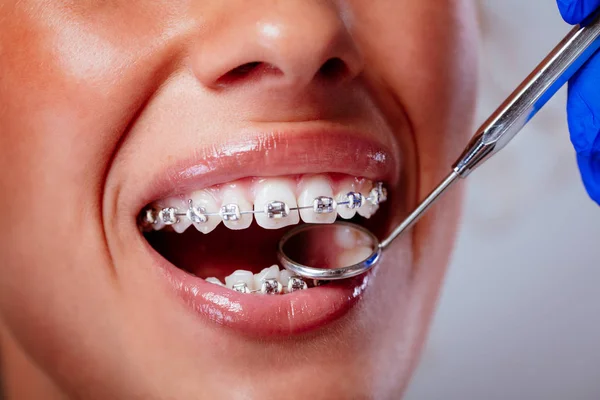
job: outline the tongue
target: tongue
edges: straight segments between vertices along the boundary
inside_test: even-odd
[[[161,231],[148,233],[147,238],[152,247],[175,266],[203,278],[210,277],[215,277],[224,281],[224,277],[240,269],[258,273],[263,269],[277,263],[277,243],[287,229],[271,230],[265,230],[254,223],[249,229],[239,230],[231,230],[221,224],[209,234],[202,234],[192,227],[188,228],[183,234]]]

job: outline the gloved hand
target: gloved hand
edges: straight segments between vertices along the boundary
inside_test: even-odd
[[[581,176],[587,191],[593,200],[600,204],[600,53],[598,53],[569,81],[567,109],[569,130],[572,142],[575,148]],[[558,7],[564,20],[571,24],[578,24],[600,6],[600,0],[557,0]]]

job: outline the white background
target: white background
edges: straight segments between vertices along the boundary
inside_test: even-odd
[[[493,400],[497,399],[556,400],[600,400],[600,208],[588,199],[579,179],[574,153],[569,142],[565,115],[566,91],[559,93],[506,149],[469,178],[464,220],[457,248],[449,271],[423,358],[406,397],[410,400]],[[481,84],[477,123],[482,122],[570,29],[560,18],[554,0],[481,0]]]

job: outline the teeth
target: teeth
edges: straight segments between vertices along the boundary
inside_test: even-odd
[[[354,217],[357,212],[361,217],[369,218],[377,211],[379,202],[384,202],[386,193],[383,187],[374,186],[372,181],[365,179],[349,178],[345,178],[339,186],[338,191],[335,197],[338,202],[349,202],[351,203],[342,205],[337,208],[338,213],[342,218],[347,219]],[[373,194],[378,194],[377,201],[373,199]],[[366,197],[370,197],[371,201],[367,200]],[[376,189],[378,191],[372,191]]]
[[[185,209],[185,202],[178,198],[170,198],[162,202],[157,215],[159,229],[165,226],[171,226],[174,231],[178,233],[183,233],[191,224],[188,218],[176,214],[182,212],[179,210]]]
[[[252,210],[252,204],[248,201],[242,188],[233,184],[224,190],[223,195],[222,206],[220,212],[224,225],[230,229],[234,230],[247,229],[251,224],[253,219],[252,214],[241,214],[242,211],[247,211]]]
[[[188,203],[188,208],[186,212],[186,217],[191,223],[202,224],[207,222],[209,217],[205,208],[198,205],[195,205],[193,200],[189,198]]]
[[[226,227],[233,230],[247,229],[255,216],[258,225],[267,229],[277,229],[299,223],[301,217],[305,223],[333,223],[338,215],[345,219],[353,218],[357,213],[362,216],[368,218],[376,212],[380,203],[387,200],[387,193],[382,183],[374,184],[368,179],[347,177],[337,183],[334,196],[329,175],[312,175],[302,177],[297,184],[293,178],[264,178],[248,183],[242,180],[218,187],[197,191],[187,196],[172,197],[155,203],[142,211],[138,219],[141,231],[159,230],[169,225],[175,232],[183,233],[192,223],[197,230],[206,234],[214,230],[222,220]],[[254,205],[249,199],[248,193],[255,193]]]
[[[375,185],[372,189],[369,194],[370,202],[375,205],[379,205],[381,203],[386,201],[387,199],[387,190],[383,185],[383,183],[379,182],[375,184]]]
[[[300,215],[305,223],[334,223],[337,216],[336,209],[336,203],[333,197],[333,192],[329,180],[324,176],[318,176],[304,177],[300,183],[301,192],[298,198],[298,206],[303,207],[311,206],[311,209],[300,209]]]
[[[360,181],[354,178],[349,177],[343,179],[340,183],[335,198],[338,203],[345,203],[351,200],[351,204],[340,204],[337,209],[337,212],[340,217],[346,219],[350,219],[355,216],[358,208],[365,203],[364,196],[362,196],[368,192],[359,190],[363,188],[358,186],[363,186]]]
[[[293,276],[293,273],[290,271],[286,269],[285,269],[280,272],[279,282],[280,281],[284,287],[287,287],[289,279]]]
[[[233,290],[237,292],[243,293],[245,294],[252,293],[252,291],[248,286],[247,284],[242,282],[238,282],[238,283],[233,284],[232,289]]]
[[[219,215],[215,215],[215,211],[220,209],[219,208],[216,201],[210,193],[204,190],[194,192],[190,197],[192,207],[192,211],[189,210],[190,204],[185,208],[188,210],[188,215],[192,215],[194,219],[194,227],[199,231],[205,234],[209,233],[217,227],[221,221],[221,217]],[[210,213],[210,215],[205,215],[206,213]]]
[[[157,229],[158,217],[158,210],[153,206],[149,206],[142,211],[139,217],[138,224],[142,231],[146,232]]]
[[[307,283],[302,279],[298,277],[291,277],[289,280],[286,288],[288,293],[290,293],[301,290],[306,290],[307,288]]]
[[[205,279],[206,283],[207,282],[221,286],[225,286],[220,280],[214,277],[210,277]]]
[[[254,210],[258,212],[255,216],[257,224],[266,229],[278,229],[286,226],[298,224],[299,220],[298,211],[288,209],[297,207],[296,199],[294,193],[294,182],[288,179],[282,178],[270,178],[258,182],[255,187],[255,195]]]
[[[243,270],[238,270],[225,278],[225,286],[230,289],[233,289],[235,284],[245,284],[249,290],[255,289],[254,284],[253,273],[249,271]]]
[[[300,277],[293,275],[290,271],[286,270],[280,271],[276,264],[264,269],[259,273],[253,275],[250,271],[242,270],[238,270],[225,278],[225,285],[218,279],[214,277],[204,278],[207,282],[228,288],[235,291],[246,294],[253,293],[257,293],[267,295],[275,295],[285,293],[290,293],[301,290],[306,290],[308,286],[305,280]]]
[[[368,201],[363,205],[363,206],[358,209],[358,214],[363,217],[369,219],[378,209],[378,205],[375,205]]]
[[[281,284],[278,280],[274,279],[265,279],[261,284],[261,286],[260,293],[266,295],[274,295],[281,294],[283,290],[283,288]]]
[[[280,271],[278,265],[271,265],[273,266],[263,269],[261,272],[254,275],[254,286],[256,289],[260,289],[263,281],[270,279],[275,279],[280,281]]]
[[[152,229],[157,230],[157,231],[163,229],[165,226],[160,217],[160,209],[152,207],[151,208],[154,220],[154,223],[150,226],[152,226]],[[144,217],[146,221],[150,221],[152,219],[148,213],[144,216]]]
[[[357,209],[357,213],[361,216],[368,219],[376,212],[379,206],[371,201],[364,201],[363,206]],[[370,195],[370,192],[373,187],[373,182],[369,180],[363,179],[358,179],[356,185],[356,191],[364,194],[366,197]]]
[[[170,226],[178,223],[179,219],[177,215],[177,208],[173,207],[166,207],[160,210],[158,216],[158,217],[161,222],[165,225]]]

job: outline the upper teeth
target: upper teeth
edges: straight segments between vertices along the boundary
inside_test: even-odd
[[[206,209],[202,207],[198,207],[194,206],[193,200],[189,199],[189,207],[186,213],[186,217],[193,223],[203,223],[207,222],[208,218]]]
[[[335,194],[330,181],[326,175],[303,176],[297,183],[289,178],[265,178],[255,181],[239,181],[220,187],[196,191],[187,196],[169,198],[148,207],[141,214],[142,225],[157,230],[170,225],[177,232],[183,232],[191,225],[203,233],[208,233],[215,229],[222,220],[229,229],[244,229],[250,226],[254,215],[259,226],[268,229],[275,229],[299,223],[300,217],[306,223],[333,223],[338,215],[344,219],[352,218],[357,211],[363,217],[369,218],[377,209],[379,204],[387,199],[387,193],[382,183],[374,184],[368,180],[347,177],[337,184],[337,194]],[[248,193],[254,194],[254,207],[248,199]]]

